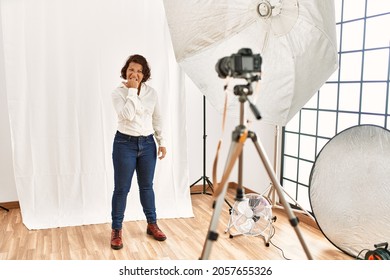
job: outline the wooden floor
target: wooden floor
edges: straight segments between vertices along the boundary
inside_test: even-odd
[[[205,194],[192,194],[194,218],[176,219],[160,219],[158,224],[168,237],[165,242],[157,242],[145,233],[146,227],[145,221],[139,221],[125,222],[123,227],[124,249],[116,251],[111,249],[109,244],[110,234],[110,224],[101,224],[38,230],[29,230],[23,225],[20,209],[12,209],[8,212],[0,210],[0,260],[148,260],[198,260],[201,256],[213,211],[212,207],[213,197]],[[208,259],[221,260],[281,260],[285,259],[298,260],[306,260],[307,257],[294,228],[290,225],[283,209],[272,209],[277,221],[271,224],[275,229],[274,235],[269,238],[271,244],[267,247],[262,236],[249,236],[239,235],[231,238],[226,230],[230,215],[228,203],[224,204],[218,225],[219,239],[213,243]],[[316,227],[300,222],[298,228],[302,235],[305,243],[314,260],[349,260],[353,258],[340,251],[328,241]],[[226,198],[230,205],[234,204],[234,195],[230,191]]]

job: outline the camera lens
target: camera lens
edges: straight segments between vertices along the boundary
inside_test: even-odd
[[[231,57],[223,57],[225,58],[221,58],[217,63],[215,67],[216,72],[217,72],[219,77],[222,78],[227,78],[225,77],[229,76],[229,72],[231,71]]]

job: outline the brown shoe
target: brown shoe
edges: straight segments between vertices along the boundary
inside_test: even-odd
[[[111,238],[111,248],[115,250],[119,250],[119,249],[123,248],[122,235],[122,229],[118,230],[119,229],[112,229]]]
[[[167,237],[166,236],[159,228],[157,224],[148,224],[147,229],[147,234],[152,235],[153,235],[154,239],[159,240],[157,241],[162,241],[166,240]]]

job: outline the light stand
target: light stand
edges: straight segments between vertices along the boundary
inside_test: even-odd
[[[196,181],[192,184],[190,185],[190,189],[191,188],[196,185],[199,181],[203,180],[203,188],[201,192],[195,193],[190,193],[193,194],[203,194],[212,195],[212,193],[207,193],[206,183],[208,184],[208,188],[210,188],[213,192],[213,186],[211,182],[207,176],[206,175],[206,136],[207,138],[206,131],[206,98],[204,94],[203,96],[203,176],[202,176]]]
[[[304,241],[298,226],[298,219],[293,214],[289,205],[285,199],[281,186],[277,179],[276,175],[261,143],[257,139],[257,135],[253,132],[248,130],[242,122],[244,113],[244,102],[248,101],[253,113],[258,114],[256,117],[257,119],[261,118],[255,106],[248,100],[247,95],[251,94],[252,90],[249,81],[247,86],[239,86],[234,88],[234,94],[240,96],[240,124],[235,129],[232,134],[232,140],[225,168],[219,187],[215,190],[214,194],[217,198],[214,204],[214,210],[200,259],[208,259],[211,251],[212,242],[218,240],[218,234],[216,231],[219,217],[221,213],[223,201],[227,190],[226,183],[237,159],[241,156],[244,143],[248,137],[252,140],[266,170],[285,210],[290,222],[293,227],[302,246],[306,254],[308,259],[313,259]],[[243,193],[241,186],[238,186],[236,200],[240,199]]]
[[[0,208],[8,212],[9,212],[9,209],[6,208],[0,205]]]
[[[278,161],[280,157],[280,130],[279,126],[275,126],[275,130],[274,157],[274,171],[277,172],[278,168]],[[267,189],[262,193],[262,195],[268,198],[271,202],[273,208],[276,208],[280,209],[283,207],[279,204],[277,204],[277,197],[276,190],[272,182],[271,182]],[[290,199],[299,209],[292,209],[292,211],[305,214],[314,220],[316,220],[315,219],[312,214],[311,214],[306,210],[289,194],[288,194],[284,188],[282,188],[283,191]],[[267,196],[265,194],[268,192]]]

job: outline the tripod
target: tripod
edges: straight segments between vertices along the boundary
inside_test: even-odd
[[[0,205],[0,208],[8,212],[9,212],[9,209],[6,208]]]
[[[211,182],[207,176],[206,175],[206,136],[207,138],[206,131],[206,98],[204,94],[203,97],[203,176],[202,176],[196,181],[192,184],[190,185],[190,189],[191,188],[196,185],[199,181],[203,180],[203,188],[201,192],[195,193],[190,193],[193,194],[203,194],[212,195],[212,193],[207,193],[206,182],[208,186],[213,192],[213,186]]]
[[[240,124],[235,129],[232,134],[232,142],[230,148],[228,157],[223,175],[219,187],[215,189],[214,194],[217,198],[214,204],[214,209],[206,239],[200,259],[208,259],[211,251],[212,242],[218,240],[218,234],[216,230],[221,212],[223,201],[227,191],[226,184],[236,160],[242,156],[243,145],[248,137],[252,140],[266,170],[281,201],[288,216],[290,223],[293,227],[302,246],[306,254],[308,259],[313,259],[304,241],[298,226],[298,219],[294,216],[292,211],[283,194],[281,185],[278,181],[275,173],[261,143],[257,139],[257,135],[253,132],[248,130],[243,123],[244,109],[245,100],[249,102],[253,113],[255,114],[257,119],[260,119],[261,117],[254,105],[248,100],[247,95],[251,94],[252,90],[249,81],[247,86],[235,86],[234,91],[235,95],[239,95],[240,107]],[[241,199],[243,192],[240,183],[237,188],[236,200]],[[239,171],[242,167],[242,163],[240,159],[239,164]]]

